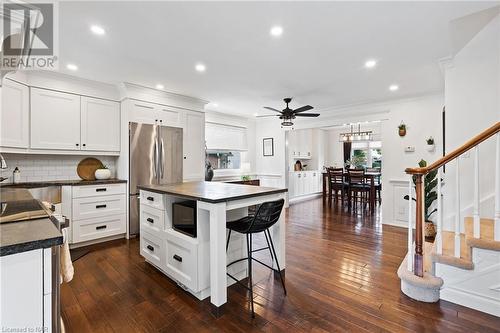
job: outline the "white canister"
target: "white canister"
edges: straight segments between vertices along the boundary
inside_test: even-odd
[[[13,172],[13,183],[20,183],[21,181],[21,173],[19,169],[17,168],[19,167],[15,167],[14,171]]]
[[[108,179],[111,177],[111,171],[108,169],[97,169],[95,172],[95,178],[99,180]]]

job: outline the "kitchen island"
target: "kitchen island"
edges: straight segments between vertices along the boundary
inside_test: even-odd
[[[245,237],[236,237],[233,245],[233,236],[226,256],[226,222],[243,217],[248,214],[248,207],[284,198],[286,189],[214,182],[186,182],[177,184],[163,185],[148,185],[138,186],[140,190],[140,207],[141,253],[146,259],[190,292],[200,299],[210,296],[216,315],[220,315],[220,309],[227,301],[227,290],[228,282],[226,274],[228,260],[238,259],[246,255]],[[196,202],[196,237],[189,237],[175,230],[172,226],[172,204],[188,200]],[[271,232],[281,269],[285,269],[285,239],[284,214],[282,213],[279,221],[271,228]],[[242,278],[246,277],[246,269],[243,262],[239,272],[231,272]]]

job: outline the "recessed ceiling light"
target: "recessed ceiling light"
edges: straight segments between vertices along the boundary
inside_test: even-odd
[[[275,26],[270,29],[270,34],[275,37],[278,37],[282,35],[283,33],[283,28],[280,26]]]
[[[101,27],[96,25],[92,25],[90,28],[90,29],[94,34],[99,35],[104,35],[105,33],[105,32],[104,28]]]
[[[202,63],[197,63],[195,66],[196,71],[201,72],[205,72],[206,70],[206,66]]]
[[[377,65],[377,61],[372,59],[365,61],[365,68],[366,68],[370,69],[375,67]]]
[[[260,114],[257,113],[252,114],[256,117]]]
[[[211,103],[212,106],[216,108],[219,106],[217,103]]]
[[[391,91],[397,91],[399,88],[399,86],[395,84],[394,84],[390,86],[389,89]]]
[[[78,66],[77,66],[74,64],[70,64],[72,63],[66,65],[67,70],[68,69],[74,71],[78,70]]]
[[[157,89],[161,90],[165,88],[164,87],[162,84],[157,84],[156,86],[156,90]]]

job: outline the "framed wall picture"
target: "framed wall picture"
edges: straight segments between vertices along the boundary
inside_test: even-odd
[[[264,138],[263,141],[263,156],[274,156],[274,147],[273,138]]]

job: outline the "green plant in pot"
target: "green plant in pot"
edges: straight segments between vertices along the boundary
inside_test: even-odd
[[[407,127],[405,123],[401,122],[401,123],[402,124],[398,125],[399,135],[400,137],[404,137],[406,135],[406,131]]]
[[[437,170],[434,170],[425,175],[424,184],[424,207],[425,229],[425,237],[434,238],[436,234],[436,229],[433,222],[430,219],[431,215],[435,213],[437,210],[436,208],[432,209],[431,208],[435,200],[437,200],[437,194],[436,189],[438,181],[437,176]],[[427,162],[423,159],[418,163],[419,167],[427,167]],[[412,177],[414,185],[416,184],[416,176]],[[409,200],[409,195],[405,195],[404,198],[405,200]],[[412,198],[413,202],[417,199]]]

